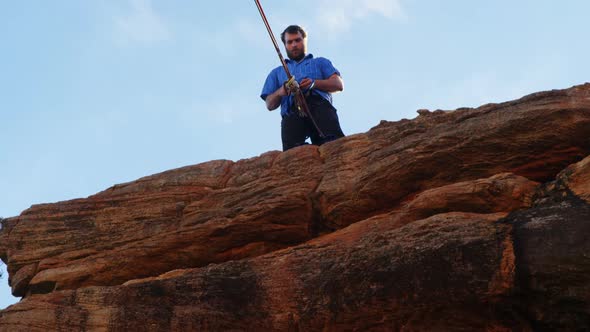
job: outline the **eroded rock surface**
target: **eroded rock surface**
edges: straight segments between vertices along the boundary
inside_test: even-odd
[[[366,133],[350,136],[320,147],[308,146],[234,162],[221,160],[180,168],[115,186],[88,198],[33,206],[19,216],[5,220],[0,231],[0,257],[7,263],[14,295],[26,298],[0,313],[0,331],[63,330],[161,330],[392,331],[529,331],[590,329],[590,280],[588,255],[590,179],[590,125],[590,83],[568,89],[538,93],[510,102],[448,112],[422,110],[416,119],[382,123]]]

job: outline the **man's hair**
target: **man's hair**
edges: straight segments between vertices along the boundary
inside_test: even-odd
[[[281,34],[281,39],[284,45],[285,43],[285,33],[293,34],[300,33],[302,33],[301,34],[304,40],[307,36],[307,34],[306,32],[301,26],[295,25],[289,25]]]

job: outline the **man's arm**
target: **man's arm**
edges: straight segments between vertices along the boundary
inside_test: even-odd
[[[274,92],[266,97],[265,101],[268,110],[271,111],[276,109],[281,105],[282,97],[287,96],[287,93],[283,86],[281,86]]]
[[[315,84],[314,84],[313,88],[327,92],[333,93],[335,92],[339,92],[343,90],[343,81],[338,74],[334,73],[328,79],[322,80],[315,80]],[[305,90],[305,89],[309,88],[313,81],[311,79],[307,78],[301,81],[300,85],[301,89]]]

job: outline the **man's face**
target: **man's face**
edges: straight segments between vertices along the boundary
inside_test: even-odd
[[[293,60],[298,61],[302,59],[305,55],[307,46],[306,41],[302,36],[300,32],[293,34],[285,33],[285,46],[288,57]]]

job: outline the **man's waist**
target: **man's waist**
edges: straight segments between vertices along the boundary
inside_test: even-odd
[[[307,103],[314,100],[324,100],[331,104],[331,98],[329,93],[318,90],[312,90],[304,92],[304,95]],[[291,96],[287,96],[289,97],[285,97],[281,105],[281,115],[284,116],[296,113],[295,97]]]

